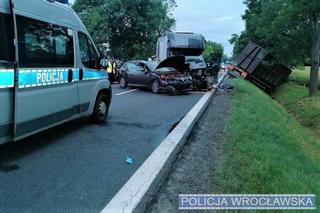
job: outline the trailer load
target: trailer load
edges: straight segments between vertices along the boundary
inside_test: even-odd
[[[243,50],[237,58],[236,61],[236,65],[232,68],[240,72],[243,77],[262,89],[268,92],[271,92],[282,84],[287,81],[288,78],[292,71],[286,66],[282,64],[274,57],[266,52],[263,48],[252,42],[250,42]]]
[[[158,37],[157,48],[157,56],[160,61],[162,61],[170,57],[175,56],[199,56],[204,52],[205,48],[205,37],[200,34],[181,32],[170,32],[163,36],[159,38]]]

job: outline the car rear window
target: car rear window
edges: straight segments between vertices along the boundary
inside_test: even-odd
[[[13,25],[11,17],[9,14],[0,13],[0,45],[1,49],[0,54],[0,61],[8,61],[13,62],[14,60],[14,39]]]

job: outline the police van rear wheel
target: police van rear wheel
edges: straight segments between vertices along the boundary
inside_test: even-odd
[[[97,124],[104,123],[106,120],[108,115],[109,107],[108,98],[106,94],[101,94],[97,97],[93,113],[91,117],[94,123],[99,123]]]

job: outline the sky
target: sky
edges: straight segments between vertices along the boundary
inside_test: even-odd
[[[242,0],[176,0],[177,4],[177,8],[173,11],[173,15],[176,20],[176,26],[174,30],[175,31],[189,32],[200,33],[205,36],[206,40],[214,41],[220,43],[224,46],[225,52],[227,55],[231,56],[233,48],[229,41],[231,34],[236,33],[238,34],[245,29],[244,23],[241,17],[243,15],[246,8]]]

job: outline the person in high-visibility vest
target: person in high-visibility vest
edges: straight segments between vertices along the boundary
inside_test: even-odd
[[[109,79],[111,83],[112,83],[116,80],[115,69],[114,63],[112,59],[109,58],[107,64],[107,68],[106,70],[109,76]]]
[[[107,65],[107,71],[109,74],[113,73],[113,66],[111,60],[112,59],[109,59]]]
[[[119,73],[118,72],[117,61],[114,59],[112,62],[112,67],[113,71],[112,71],[114,76],[114,80],[117,81],[118,79],[119,74],[118,76]]]

